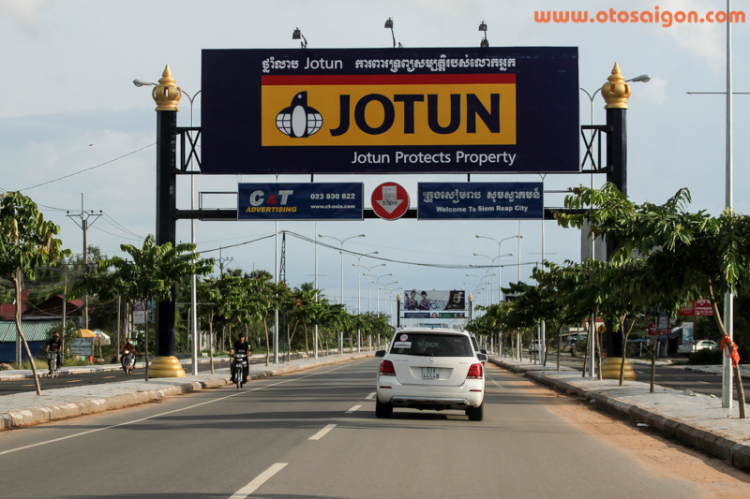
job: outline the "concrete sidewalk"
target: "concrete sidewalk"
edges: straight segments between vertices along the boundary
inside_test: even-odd
[[[230,384],[229,368],[217,369],[216,374],[189,375],[184,378],[153,378],[146,382],[143,378],[143,371],[141,367],[131,381],[43,390],[41,397],[35,391],[8,395],[0,397],[0,430],[34,425],[84,415],[143,404],[169,396],[184,394],[206,389],[223,387]],[[298,372],[318,367],[372,357],[374,352],[355,354],[333,355],[316,359],[294,359],[288,364],[250,364],[249,380],[254,380]],[[87,371],[77,372],[93,372],[89,369],[100,370],[116,370],[122,368],[118,365],[86,367]],[[15,371],[16,376],[21,376],[22,371]],[[81,369],[72,367],[67,370]]]
[[[736,400],[732,410],[723,409],[719,398],[655,386],[655,393],[650,393],[650,383],[625,381],[621,388],[618,380],[598,380],[582,377],[581,371],[562,366],[558,372],[556,362],[548,362],[547,367],[525,361],[513,360],[509,358],[492,356],[489,361],[496,365],[518,373],[567,394],[577,396],[594,407],[620,415],[644,427],[654,429],[666,437],[721,459],[744,471],[750,471],[750,419],[739,419],[739,408]]]

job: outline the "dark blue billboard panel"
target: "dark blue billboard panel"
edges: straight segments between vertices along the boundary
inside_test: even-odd
[[[363,183],[239,183],[238,188],[238,220],[284,221],[295,220],[363,220]]]
[[[579,117],[578,50],[570,47],[483,48],[248,50],[204,50],[202,58],[202,174],[420,173],[579,172]]]
[[[458,183],[418,183],[418,216],[419,220],[510,219],[542,219],[544,214],[543,182],[480,182]]]

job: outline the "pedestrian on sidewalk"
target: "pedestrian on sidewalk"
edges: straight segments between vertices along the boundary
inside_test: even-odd
[[[57,354],[57,362],[58,370],[62,365],[62,344],[59,333],[54,333],[53,337],[48,341],[46,346],[45,353],[52,352]],[[51,368],[49,357],[48,355],[47,358],[48,366]]]

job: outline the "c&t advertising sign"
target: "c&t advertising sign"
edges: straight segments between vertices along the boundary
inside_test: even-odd
[[[266,50],[204,50],[202,68],[202,174],[366,173],[579,172],[578,49],[566,47],[504,48]]]
[[[238,220],[359,220],[363,220],[363,183],[240,183],[238,187]]]

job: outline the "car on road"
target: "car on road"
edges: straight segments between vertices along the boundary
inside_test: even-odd
[[[483,420],[484,406],[485,379],[483,362],[487,360],[486,354],[475,351],[469,333],[450,329],[406,328],[396,333],[381,361],[377,379],[376,416],[380,418],[390,417],[395,408],[412,408],[422,410],[461,410],[473,421]]]
[[[712,340],[699,340],[693,345],[687,345],[689,346],[679,345],[677,348],[677,354],[689,354],[696,351],[707,349],[718,349],[719,347],[718,343]]]

